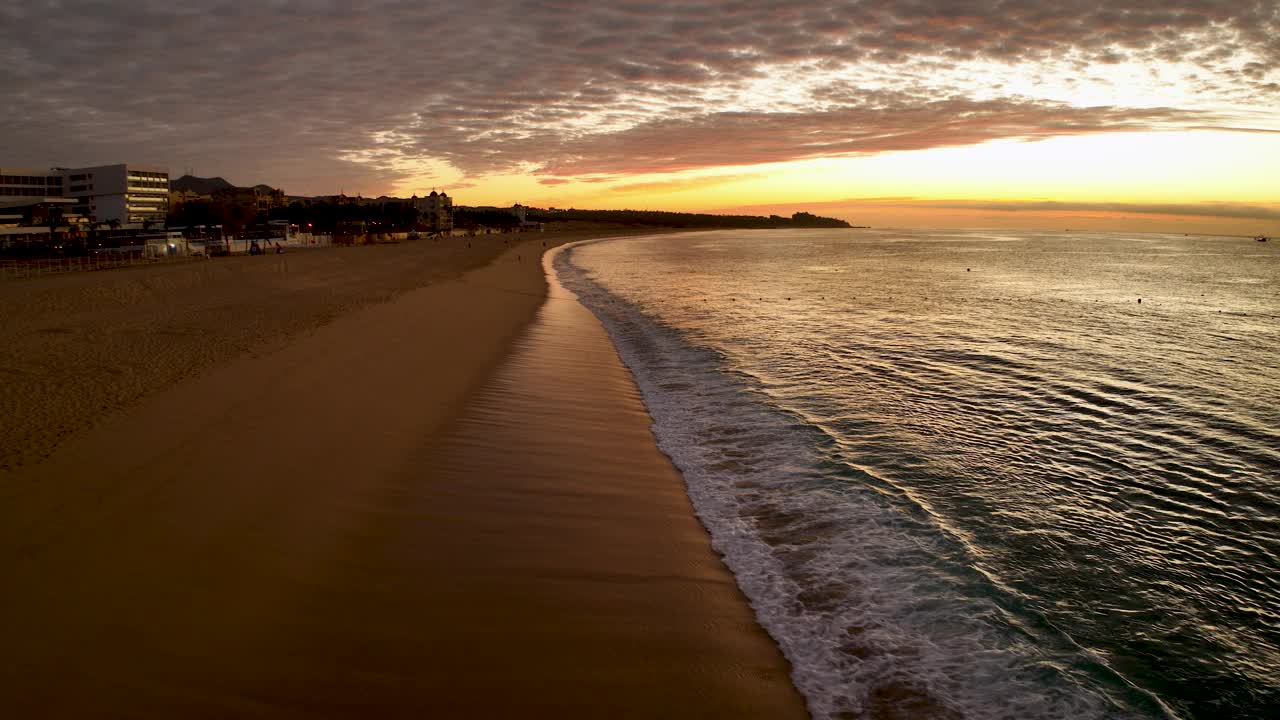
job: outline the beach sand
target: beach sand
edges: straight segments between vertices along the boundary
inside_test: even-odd
[[[3,365],[13,378],[0,417],[37,445],[29,449],[6,431],[0,492],[0,560],[6,569],[0,601],[0,706],[16,717],[459,717],[528,716],[804,717],[781,653],[757,624],[692,513],[679,475],[655,446],[635,388],[595,319],[569,296],[545,298],[541,248],[577,237],[549,235],[477,238],[472,248],[418,244],[325,251],[51,279],[0,287],[0,308],[34,308],[21,320],[5,314]],[[41,407],[38,391],[64,384],[73,390]],[[94,384],[85,364],[124,368]]]

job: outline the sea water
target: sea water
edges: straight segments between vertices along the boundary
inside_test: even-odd
[[[1239,238],[1141,234],[920,231],[817,230],[809,231],[729,231],[608,241],[574,247],[556,258],[557,276],[603,321],[644,396],[659,445],[682,471],[697,512],[758,615],[793,664],[793,677],[816,717],[1059,718],[1164,717],[1188,718],[1277,717],[1280,699],[1280,248]]]

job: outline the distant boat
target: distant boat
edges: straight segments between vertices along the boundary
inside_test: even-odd
[[[1257,235],[1254,239],[1259,242],[1264,242],[1268,241],[1268,237],[1264,235]]]

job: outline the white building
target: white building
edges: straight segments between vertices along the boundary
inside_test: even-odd
[[[421,220],[430,232],[450,232],[453,227],[453,205],[452,200],[447,194],[433,190],[428,197],[419,198],[415,195],[411,200],[414,206],[421,215]]]
[[[123,226],[140,225],[148,221],[163,226],[168,210],[169,175],[166,169],[153,166],[125,164],[79,168],[58,168],[40,171],[0,167],[0,201],[22,197],[66,197],[76,201],[67,212],[95,221],[108,223],[114,220]]]
[[[152,166],[118,164],[83,168],[61,169],[64,177],[64,195],[77,201],[72,211],[100,222],[118,221],[123,225],[138,225],[149,221],[162,227],[168,211],[169,176],[167,170]]]

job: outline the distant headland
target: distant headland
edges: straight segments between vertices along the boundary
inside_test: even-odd
[[[796,212],[790,218],[777,215],[761,216],[671,212],[665,211],[615,210],[543,209],[528,208],[527,213],[529,220],[547,223],[554,222],[595,222],[679,228],[747,228],[770,229],[797,228],[850,228],[854,227],[844,220],[822,217],[805,212]]]

